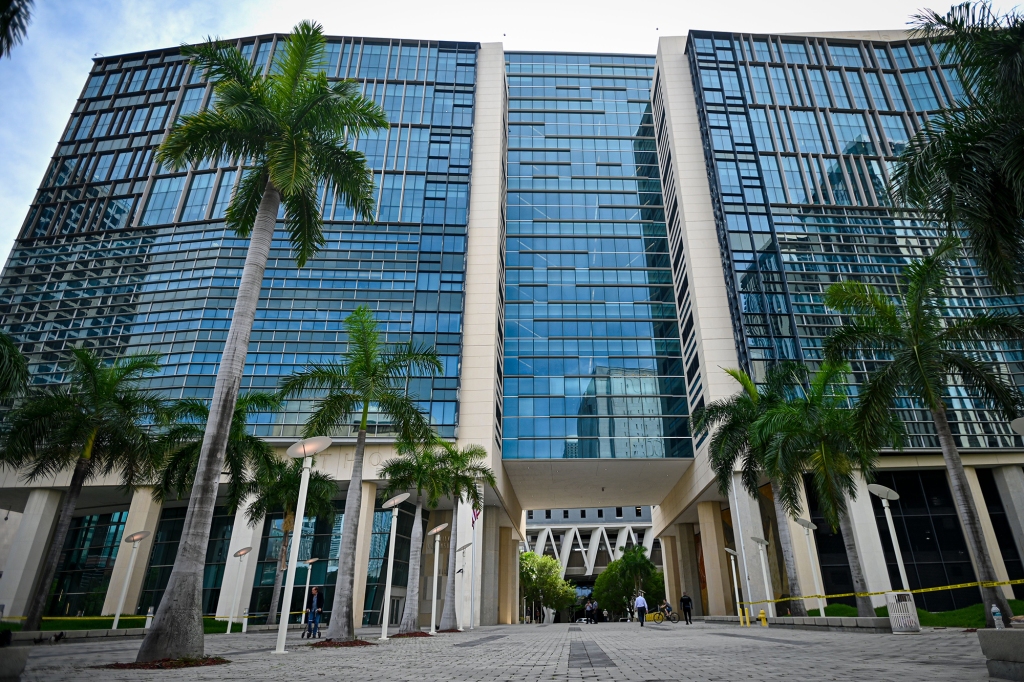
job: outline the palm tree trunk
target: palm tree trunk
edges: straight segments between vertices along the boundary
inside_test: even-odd
[[[251,332],[281,200],[280,193],[268,179],[253,228],[231,322],[222,355],[196,473],[174,566],[152,624],[143,641],[137,657],[139,663],[167,658],[198,657],[204,656],[204,631],[202,617],[202,593],[205,564],[210,531],[232,418],[243,373]]]
[[[445,597],[445,601],[438,629],[442,631],[449,630],[454,630],[458,628],[455,605],[456,552],[458,541],[457,531],[458,527],[458,515],[460,499],[456,499],[453,505],[453,511],[449,543],[449,551]]]
[[[863,565],[856,544],[852,525],[849,514],[849,500],[847,500],[845,507],[840,516],[840,528],[846,551],[855,593],[867,593],[866,580],[864,576]],[[872,617],[876,616],[870,597],[864,596],[856,596],[856,601],[858,617]]]
[[[778,529],[779,543],[782,551],[789,587],[789,595],[802,595],[797,572],[792,537],[788,523],[789,516],[781,502],[778,486],[773,479],[771,483]],[[792,616],[797,617],[806,617],[807,614],[803,599],[790,599],[789,604],[789,609]]]
[[[290,512],[283,520],[282,525],[283,536],[278,556],[278,563],[267,620],[267,625],[275,625],[277,623],[283,578],[286,567],[286,561],[291,533],[294,527],[294,512]],[[293,528],[288,528],[290,524]],[[291,522],[289,525],[289,516]]]
[[[354,625],[355,609],[363,607],[353,603],[354,589],[355,554],[361,513],[362,474],[369,404],[365,403],[355,448],[352,472],[343,510],[342,533],[337,580],[330,622],[325,634],[326,638],[344,641],[351,641],[355,639]]]
[[[995,582],[997,579],[994,568],[981,527],[980,518],[968,484],[964,468],[943,408],[931,411],[951,484],[952,493],[957,512],[976,566],[977,578],[980,582]],[[980,587],[987,627],[991,628],[995,626],[990,607],[994,604],[1000,608],[1005,626],[1010,627],[1010,619],[1013,615],[1011,608],[1001,589],[997,587]]]
[[[422,496],[417,496],[416,511],[410,541],[411,545],[409,563],[406,602],[402,620],[399,630],[399,635],[419,631],[419,602],[420,570],[423,539],[422,510],[423,505]]]
[[[23,631],[38,631],[60,558],[83,485],[89,471],[91,459],[82,456],[76,464],[71,480],[68,492],[64,496],[55,531],[42,565],[42,571],[29,602]],[[91,450],[91,443],[88,447]]]

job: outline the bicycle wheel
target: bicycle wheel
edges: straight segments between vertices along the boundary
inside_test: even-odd
[[[679,621],[679,615],[674,612],[670,615],[670,619],[672,623],[678,623]]]
[[[661,612],[656,612],[652,615],[652,619],[656,624],[660,624],[664,622],[664,616]]]

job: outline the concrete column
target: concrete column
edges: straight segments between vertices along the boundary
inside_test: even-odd
[[[855,500],[850,500],[848,509],[855,537],[855,541],[861,560],[868,591],[873,592],[891,591],[892,587],[882,547],[878,526],[867,485],[863,478],[858,476],[857,483],[857,495]],[[871,596],[872,605],[877,608],[886,605],[885,595]]]
[[[680,575],[680,596],[684,591],[690,596],[693,603],[693,616],[704,616],[700,589],[699,566],[695,539],[694,524],[683,523],[676,525],[677,531],[677,553]]]
[[[513,573],[516,561],[516,544],[511,527],[502,527],[498,529],[499,536],[498,545],[499,549],[498,566],[499,593],[498,598],[498,624],[511,624],[516,622],[517,607],[517,595],[515,589],[515,577]]]
[[[131,578],[124,604],[124,615],[135,614],[151,553],[159,520],[162,504],[153,497],[153,488],[141,487],[133,493],[123,535],[127,536],[140,531],[148,531],[152,533],[140,543],[131,572]],[[113,615],[117,607],[122,586],[127,575],[132,552],[130,545],[121,541],[119,545],[117,554],[102,609],[102,615]]]
[[[41,562],[49,544],[51,535],[59,512],[62,495],[61,491],[46,489],[35,489],[30,492],[21,520],[13,541],[0,583],[0,604],[4,604],[4,617],[25,616],[28,601],[36,584]]]
[[[965,466],[964,469],[973,500],[978,513],[985,544],[988,550],[989,556],[994,568],[997,581],[1008,581],[1009,577],[992,523],[976,471],[975,467]],[[1011,599],[1015,598],[1011,585],[1003,585],[1001,588],[1006,598]],[[975,572],[977,576],[976,560],[972,554],[972,561],[975,565]],[[970,553],[970,543],[968,549]]]
[[[369,557],[370,551],[377,486],[372,482],[363,482],[359,528],[355,553],[353,595],[353,610],[354,628],[362,628]],[[289,601],[292,595],[287,595]]]
[[[725,536],[721,513],[721,504],[717,502],[699,502],[697,508],[700,527],[708,600],[709,615],[730,615],[732,603],[729,593],[730,582],[728,572],[727,555],[725,551]]]
[[[474,576],[478,576],[479,585],[475,602],[476,617],[476,625],[497,625],[499,620],[501,581],[499,554],[500,550],[499,508],[495,506],[486,506],[476,524],[477,536],[477,559],[478,571],[474,570]]]
[[[228,556],[216,612],[218,618],[227,618],[232,607],[237,582],[241,579],[241,589],[237,614],[233,614],[236,619],[250,603],[257,565],[257,558],[265,519],[261,518],[251,527],[247,520],[246,511],[252,500],[248,498],[238,509],[235,514],[228,552]],[[252,551],[241,561],[233,556],[235,552],[245,547],[253,547]]]
[[[678,608],[678,604],[681,593],[680,571],[677,544],[677,538],[672,535],[663,535],[659,537],[662,546],[663,570],[666,599],[674,608]]]
[[[772,540],[766,536],[760,510],[759,501],[747,493],[740,480],[740,474],[736,473],[733,478],[733,488],[730,494],[730,512],[732,519],[734,536],[736,544],[738,575],[745,601],[758,601],[773,597],[766,593],[758,545],[750,538],[757,537]],[[774,551],[774,547],[767,547],[765,553],[766,568],[771,580],[771,567],[768,553]],[[769,614],[775,613],[761,604],[750,607],[754,616],[763,608]]]
[[[22,513],[17,512],[4,509],[0,509],[0,539],[0,575],[3,572],[22,517]]]
[[[1024,468],[1020,465],[1014,465],[994,468],[992,471],[1009,524],[1015,541],[1019,556],[1024,560]]]

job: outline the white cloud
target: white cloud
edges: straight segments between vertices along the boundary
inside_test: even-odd
[[[639,5],[628,0],[522,0],[498,3],[475,0],[396,0],[368,3],[291,0],[285,3],[256,0],[187,0],[179,3],[153,0],[43,0],[38,2],[26,45],[16,48],[12,58],[0,60],[0,262],[5,260],[96,54],[112,55],[198,41],[209,34],[227,37],[286,31],[303,18],[320,20],[329,34],[492,42],[501,41],[509,50],[588,51],[655,53],[658,35],[680,35],[691,29],[776,32],[902,28],[919,6],[919,0],[862,0],[858,2],[800,2],[793,0],[736,0],[729,2],[650,0]]]

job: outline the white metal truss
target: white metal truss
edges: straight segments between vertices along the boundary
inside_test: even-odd
[[[595,575],[596,561],[603,541],[611,560],[616,559],[629,544],[645,546],[649,557],[653,550],[654,538],[650,525],[607,524],[590,526],[566,525],[551,525],[528,527],[526,544],[527,550],[543,556],[549,545],[553,554],[559,561],[562,567],[561,571],[564,578],[576,540],[583,551],[585,576]],[[531,548],[529,538],[533,530],[537,531],[536,539]],[[581,531],[590,531],[589,541],[584,543]],[[643,533],[642,543],[638,538],[638,530]],[[561,535],[561,543],[556,541],[557,535]]]

